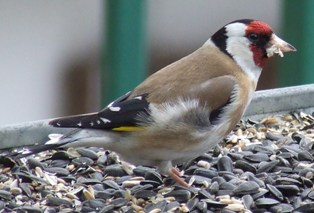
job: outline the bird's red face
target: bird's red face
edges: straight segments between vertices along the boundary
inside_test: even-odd
[[[273,34],[272,28],[267,24],[263,22],[259,21],[252,21],[252,22],[248,24],[246,29],[245,31],[245,35],[251,43],[250,43],[249,47],[253,54],[253,59],[256,65],[260,67],[264,67],[265,63],[268,58],[267,54],[266,47],[269,41],[270,41]]]
[[[272,28],[267,24],[261,21],[254,20],[248,19],[242,19],[230,23],[226,25],[214,34],[211,38],[212,42],[222,51],[231,57],[245,70],[250,70],[259,69],[263,68],[267,59],[276,54],[283,56],[283,52],[295,51],[296,49],[291,45],[284,41],[274,34]]]

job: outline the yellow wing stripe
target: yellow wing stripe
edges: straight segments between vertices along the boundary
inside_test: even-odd
[[[136,126],[120,126],[122,127],[118,127],[111,129],[114,131],[136,131],[143,130],[144,127]]]

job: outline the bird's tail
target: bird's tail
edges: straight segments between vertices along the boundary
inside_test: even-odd
[[[61,148],[74,147],[102,147],[107,149],[110,148],[110,144],[114,141],[118,139],[116,135],[109,132],[99,130],[95,130],[91,131],[86,129],[75,129],[66,134],[49,134],[49,140],[43,144],[39,144],[18,149],[13,150],[9,155],[15,158],[21,158],[44,151],[57,149],[63,147]]]

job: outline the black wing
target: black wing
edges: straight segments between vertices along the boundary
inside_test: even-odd
[[[137,96],[130,98],[131,92],[130,92],[122,96],[110,104],[100,112],[88,114],[65,117],[60,118],[52,120],[49,124],[55,127],[60,127],[79,128],[102,129],[106,130],[127,131],[131,131],[139,129],[138,115],[143,114],[149,115],[149,104],[147,100],[146,101],[147,94]]]

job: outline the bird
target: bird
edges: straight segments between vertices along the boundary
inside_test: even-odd
[[[259,20],[249,19],[240,19],[227,24],[212,35],[201,47],[190,54],[154,73],[133,89],[111,103],[99,112],[57,118],[50,121],[49,125],[58,128],[75,128],[68,134],[53,134],[49,135],[50,140],[43,144],[24,150],[24,154],[32,154],[49,149],[55,149],[59,147],[100,147],[118,153],[123,160],[132,164],[156,167],[161,173],[169,176],[183,186],[189,186],[182,178],[180,171],[175,166],[179,164],[194,159],[212,149],[232,131],[240,120],[249,104],[255,91],[262,70],[269,58],[276,54],[283,57],[283,53],[296,51],[295,47],[278,37],[267,23]]]

